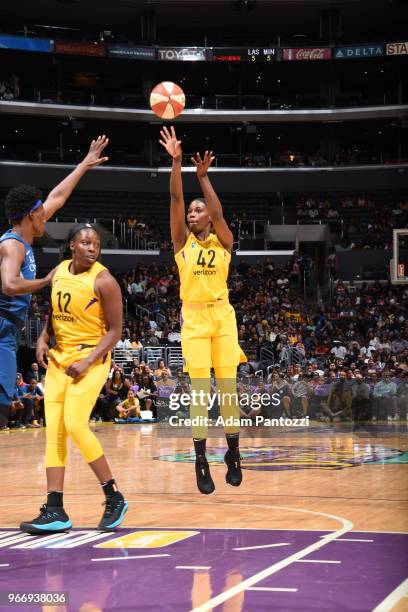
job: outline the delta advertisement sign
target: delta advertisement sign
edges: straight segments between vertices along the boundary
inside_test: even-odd
[[[384,44],[375,44],[373,45],[368,45],[348,46],[336,47],[333,51],[333,59],[349,59],[368,58],[379,57],[384,55]]]

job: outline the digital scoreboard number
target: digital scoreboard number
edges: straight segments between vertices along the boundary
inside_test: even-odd
[[[277,49],[273,48],[247,48],[247,60],[254,62],[258,61],[267,62],[274,61],[276,58]]]
[[[254,47],[250,48],[212,48],[212,61],[219,62],[270,62],[276,60],[277,56],[277,48]]]

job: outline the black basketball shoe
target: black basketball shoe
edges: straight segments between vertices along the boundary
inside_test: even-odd
[[[116,491],[113,495],[108,496],[104,502],[105,508],[101,521],[99,522],[98,529],[102,531],[113,531],[121,524],[128,509],[128,503],[120,492]]]
[[[227,451],[224,457],[224,461],[228,469],[226,475],[226,482],[232,486],[239,487],[242,481],[242,474],[240,462],[240,457],[239,448],[234,451]]]
[[[198,456],[196,459],[195,466],[197,485],[200,492],[207,495],[213,493],[215,489],[215,486],[211,476],[208,462],[205,456]]]
[[[48,507],[45,503],[40,509],[40,513],[38,517],[29,522],[22,522],[20,525],[20,529],[24,532],[31,534],[47,534],[63,532],[72,528],[72,523],[62,507]]]

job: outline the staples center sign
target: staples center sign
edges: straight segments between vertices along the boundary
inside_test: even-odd
[[[396,42],[392,43],[388,43],[386,49],[387,55],[408,55],[408,42]]]
[[[332,55],[332,48],[283,48],[283,60],[291,60],[295,61],[300,60],[326,60],[331,59]]]

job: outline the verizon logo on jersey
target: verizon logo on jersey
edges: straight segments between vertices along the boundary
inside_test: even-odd
[[[196,270],[192,273],[196,276],[209,276],[216,275],[216,270]]]
[[[52,316],[54,320],[59,321],[69,322],[76,323],[77,321],[73,316],[69,315],[59,314],[54,314],[54,312]]]

